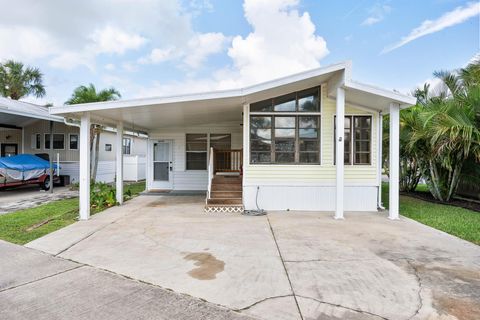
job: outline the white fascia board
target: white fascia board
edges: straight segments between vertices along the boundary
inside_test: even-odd
[[[345,85],[346,88],[367,92],[376,95],[384,97],[392,100],[400,104],[404,107],[408,107],[416,104],[416,97],[410,96],[397,92],[366,84],[351,80],[346,80]]]
[[[51,115],[47,114],[43,115],[38,114],[29,112],[24,112],[16,110],[11,110],[11,109],[7,107],[1,109],[1,113],[5,113],[13,115],[22,116],[22,117],[31,118],[35,119],[52,121],[59,122],[63,122],[63,117],[59,116]]]
[[[218,99],[239,98],[262,91],[315,77],[342,70],[348,67],[350,63],[340,63],[307,71],[278,79],[255,85],[243,88],[228,90],[189,94],[161,97],[133,99],[129,100],[121,100],[104,102],[59,106],[49,108],[50,114],[70,114],[82,112],[113,109],[128,108],[140,106],[157,105],[173,103],[187,102]]]

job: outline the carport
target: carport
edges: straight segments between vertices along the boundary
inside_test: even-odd
[[[24,153],[25,143],[32,142],[29,137],[25,137],[24,132],[24,127],[38,120],[46,120],[50,122],[50,141],[53,141],[53,122],[63,123],[65,118],[49,114],[48,107],[31,104],[6,98],[0,97],[0,142],[1,156],[10,156]],[[50,181],[53,181],[53,167],[54,157],[53,142],[50,146],[49,156],[50,164]],[[50,185],[50,192],[53,192],[53,182]]]

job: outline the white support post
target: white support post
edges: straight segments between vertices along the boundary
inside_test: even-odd
[[[390,164],[389,171],[390,176],[389,183],[389,219],[395,220],[399,219],[399,158],[400,124],[399,120],[400,114],[400,108],[399,104],[391,103],[390,106],[390,118],[389,155]]]
[[[377,160],[378,170],[377,174],[378,184],[378,191],[377,200],[378,198],[377,208],[383,210],[384,208],[382,204],[382,180],[383,158],[383,149],[382,151],[383,143],[383,116],[382,112],[379,112],[378,117],[378,135],[377,133],[378,139],[378,151]]]
[[[116,129],[117,129],[116,138],[116,199],[119,204],[123,204],[123,122],[118,122]]]
[[[344,129],[345,107],[345,91],[343,87],[337,88],[336,107],[336,176],[336,200],[335,219],[344,219]]]
[[[90,114],[87,112],[82,115],[81,119],[80,130],[80,155],[79,198],[79,210],[80,220],[88,220],[90,216],[90,146]]]

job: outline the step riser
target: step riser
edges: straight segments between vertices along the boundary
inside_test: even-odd
[[[242,185],[238,185],[222,184],[213,184],[211,190],[214,191],[221,191],[219,192],[226,191],[242,191]]]
[[[227,191],[229,192],[221,191],[214,191],[212,192],[211,193],[211,198],[237,198],[241,199],[242,197],[242,192],[240,191]]]
[[[242,181],[240,180],[233,181],[223,180],[214,180],[216,179],[212,180],[212,184],[235,184],[242,185]]]

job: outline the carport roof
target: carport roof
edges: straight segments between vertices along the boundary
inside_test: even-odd
[[[397,92],[375,87],[351,80],[351,63],[348,61],[300,73],[252,86],[230,90],[180,95],[94,103],[51,107],[49,113],[77,119],[85,112],[90,112],[92,121],[114,126],[120,121],[124,123],[127,128],[147,131],[157,129],[162,127],[166,128],[180,125],[185,126],[214,123],[221,121],[236,121],[240,119],[243,105],[328,82],[328,96],[335,97],[337,86],[343,86],[346,91],[346,102],[388,113],[389,103],[397,103],[403,108],[413,105],[416,101],[414,97],[408,96]]]
[[[6,98],[0,97],[0,126],[18,127],[22,127],[36,120],[46,120],[58,122],[63,122],[63,117],[59,116],[51,115],[49,112],[48,107],[33,104],[10,99]]]

